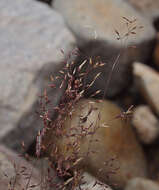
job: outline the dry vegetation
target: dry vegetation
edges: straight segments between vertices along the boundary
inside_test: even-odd
[[[92,124],[87,128],[82,127],[83,125],[76,126],[71,128],[71,132],[64,129],[64,123],[67,117],[71,119],[74,109],[75,105],[83,98],[85,94],[98,78],[101,73],[98,73],[90,83],[86,83],[86,80],[88,73],[92,72],[100,67],[104,67],[104,63],[98,59],[98,62],[93,62],[91,57],[80,64],[78,68],[76,66],[74,62],[66,61],[63,68],[59,72],[56,76],[50,76],[51,82],[50,88],[57,89],[55,88],[65,89],[62,97],[58,106],[52,107],[52,103],[49,99],[47,95],[47,91],[46,89],[40,99],[39,119],[42,119],[43,125],[43,129],[39,132],[37,136],[36,151],[37,159],[44,156],[49,156],[50,163],[50,167],[47,172],[48,173],[43,174],[44,178],[39,184],[30,185],[30,179],[32,176],[32,172],[27,173],[27,168],[20,166],[21,168],[20,172],[17,172],[17,178],[22,175],[26,177],[27,185],[21,189],[29,190],[38,188],[44,190],[51,189],[58,189],[60,190],[69,188],[73,190],[78,187],[80,189],[82,188],[80,187],[83,177],[83,171],[80,165],[83,159],[80,154],[80,138],[88,136],[93,136],[98,128],[98,126],[95,127],[94,130],[90,130]],[[126,24],[128,30],[127,33],[122,36],[116,29],[115,32],[117,36],[117,40],[126,40],[131,35],[136,34],[136,20],[130,20],[124,16],[123,18]],[[64,153],[60,152],[58,145],[54,143],[63,137],[64,138],[70,139],[65,146],[65,151],[68,152],[67,157]],[[112,69],[110,73],[109,80],[105,81],[106,85],[105,92],[103,98],[97,101],[101,102],[104,98],[109,81],[113,72],[114,67],[118,64],[118,60],[121,56],[119,54],[115,61],[112,65]],[[132,112],[131,111],[132,107],[126,111],[115,117],[115,119],[128,119]],[[83,117],[80,118],[80,123],[84,124],[90,114],[95,110],[92,106],[87,114]],[[11,190],[15,190],[16,178],[14,181],[10,181],[8,189]],[[100,94],[101,90],[99,89],[89,97],[95,97]],[[102,182],[96,181],[94,185],[98,184],[102,186],[106,189],[107,188]],[[50,108],[54,110],[55,114],[54,120],[52,117]],[[60,180],[59,184],[55,179],[58,177],[64,179],[62,183]],[[79,54],[78,50],[76,50],[71,54],[75,55]],[[114,157],[111,161],[110,159],[107,164],[112,164]],[[50,140],[52,135],[54,135],[54,141]],[[56,172],[53,176],[51,170],[55,170]],[[29,156],[25,155],[25,159],[29,160]],[[98,120],[100,120],[100,109],[99,111]],[[90,153],[88,148],[86,157]],[[110,172],[116,172],[117,169],[115,169]],[[60,85],[57,86],[57,84],[60,80]],[[25,146],[23,142],[23,147],[25,150]],[[94,140],[98,143],[98,139]],[[77,128],[80,128],[77,133]]]

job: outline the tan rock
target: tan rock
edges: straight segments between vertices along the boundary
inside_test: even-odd
[[[130,180],[127,185],[125,189],[126,190],[158,190],[159,188],[159,184],[150,180],[142,178],[135,178],[131,180]]]
[[[139,137],[141,141],[142,142],[146,144],[150,144],[151,143],[158,137],[159,133],[159,122],[158,120],[152,112],[148,106],[144,105],[138,107],[133,110],[133,115],[132,122],[134,126],[135,127]]]
[[[115,118],[121,114],[121,110],[115,105],[109,101],[98,102],[92,99],[84,99],[77,104],[72,111],[72,120],[68,116],[64,124],[64,129],[62,132],[62,136],[56,138],[54,133],[55,129],[53,131],[49,129],[47,133],[44,138],[43,145],[51,148],[45,149],[50,157],[54,156],[55,146],[56,144],[59,155],[66,159],[71,156],[77,150],[77,157],[82,159],[81,162],[81,167],[85,170],[89,172],[100,180],[104,182],[117,188],[124,187],[127,181],[132,178],[138,176],[142,177],[147,176],[146,162],[144,156],[142,149],[137,141],[131,126],[120,118]]]
[[[150,67],[146,65],[139,63],[134,63],[133,65],[134,69],[134,73],[135,81],[136,85],[145,99],[148,103],[154,110],[158,115],[159,113],[159,95],[158,97],[159,91],[159,73],[154,70]]]

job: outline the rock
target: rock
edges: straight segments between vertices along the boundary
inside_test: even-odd
[[[95,64],[99,62],[101,62],[105,64],[104,66],[100,67],[98,67],[89,72],[85,78],[85,82],[86,84],[90,84],[98,73],[102,73],[100,75],[95,81],[91,88],[90,87],[85,96],[88,97],[93,94],[98,90],[100,89],[101,91],[99,95],[98,93],[98,98],[102,98],[104,97],[109,98],[113,98],[118,97],[118,95],[127,90],[131,85],[133,80],[132,69],[132,63],[131,65],[132,60],[126,60],[128,59],[126,58],[124,48],[122,53],[120,54],[120,50],[115,48],[109,44],[107,44],[104,42],[97,40],[95,41],[91,41],[79,47],[80,52],[81,52],[77,58],[76,59],[76,65],[74,65],[78,68],[80,64],[86,60],[87,58],[87,62],[83,68],[83,70],[85,70],[90,67],[89,63],[89,59],[84,55],[89,55],[91,58],[93,63]],[[108,50],[111,49],[111,51]]]
[[[28,189],[31,189],[31,185],[35,185],[36,186],[32,189],[39,190],[41,189],[40,185],[41,177],[39,174],[38,170],[36,170],[33,166],[23,159],[21,158],[13,152],[1,145],[0,146],[0,183],[1,189],[5,190],[12,189],[20,190],[24,188],[27,188],[27,182],[28,184]],[[30,181],[29,183],[29,178],[27,179],[28,175],[29,177],[31,173]]]
[[[154,30],[150,22],[145,19],[131,6],[127,3],[121,0],[102,0],[100,3],[96,0],[86,1],[82,0],[78,1],[68,0],[66,4],[64,0],[55,0],[53,3],[55,9],[57,9],[64,17],[67,23],[71,30],[75,33],[78,38],[83,38],[87,40],[92,40],[95,38],[94,34],[96,31],[97,39],[102,39],[106,41],[116,45],[121,46],[121,42],[116,39],[116,35],[114,30],[117,29],[122,36],[127,32],[127,27],[122,17],[128,17],[130,20],[135,18],[139,21],[133,24],[141,25],[145,27],[144,31],[139,29],[140,28],[136,28],[137,35],[133,36],[130,35],[128,39],[126,39],[126,44],[128,45],[141,43],[145,41],[148,41],[154,38]],[[120,5],[122,2],[122,8]]]
[[[73,109],[70,113],[72,114],[71,121],[69,116],[64,121],[64,125],[60,133],[57,127],[57,135],[54,127],[47,130],[43,138],[42,147],[48,147],[44,149],[48,156],[53,160],[58,157],[58,160],[64,159],[65,163],[72,155],[77,155],[77,160],[81,158],[80,167],[87,171],[101,181],[115,188],[123,188],[128,180],[134,177],[138,176],[143,177],[147,176],[147,167],[144,155],[141,147],[137,141],[135,135],[131,126],[126,122],[120,118],[121,110],[114,104],[109,101],[101,101],[101,102],[91,99],[82,99],[79,103],[75,105]],[[70,165],[72,161],[68,161],[68,165]]]
[[[138,134],[140,141],[146,144],[150,144],[158,137],[159,133],[159,122],[155,116],[151,111],[149,107],[145,105],[141,105],[143,106],[139,106],[133,110],[133,115],[132,122]]]
[[[158,86],[159,80],[159,76],[158,72],[157,72],[150,67],[146,65],[139,63],[137,63],[137,62],[133,64],[134,72],[135,81],[136,85],[140,91],[140,92],[148,103],[153,109],[156,113],[157,114],[159,114],[159,99],[158,95],[159,91],[159,84]]]
[[[140,1],[134,0],[128,0],[128,2],[134,6],[138,11],[144,14],[144,16],[145,16],[152,21],[156,21],[154,20],[159,18],[159,1],[153,0],[144,0]]]
[[[51,5],[51,4],[53,0],[38,0],[36,1],[40,1],[49,5]]]
[[[132,74],[131,65],[134,61],[146,62],[152,54],[152,49],[154,45],[155,33],[154,29],[151,22],[146,19],[138,12],[131,6],[127,2],[120,0],[103,0],[99,2],[98,0],[87,0],[89,1],[79,0],[78,1],[68,0],[66,4],[64,0],[54,0],[53,4],[54,8],[60,12],[63,16],[68,26],[75,35],[77,39],[81,52],[80,56],[79,54],[80,64],[81,64],[83,60],[88,59],[92,56],[95,61],[100,60],[105,63],[105,66],[102,70],[102,74],[96,85],[96,84],[92,87],[88,93],[88,95],[97,90],[101,88],[102,92],[99,98],[101,98],[104,93],[106,98],[113,98],[126,89],[131,85],[131,78]],[[91,72],[88,76],[88,81],[91,81],[95,74]],[[128,30],[132,30],[130,29],[134,28],[131,34],[127,35]],[[120,34],[122,40],[117,40]],[[141,24],[145,28],[141,30]],[[126,22],[130,22],[129,23],[127,27]],[[138,19],[133,22],[134,18]],[[110,78],[110,73],[112,73]],[[105,93],[105,88],[107,89]]]
[[[158,165],[159,161],[159,144],[157,140],[156,142],[151,145],[146,147],[145,150],[147,160],[148,164],[149,169],[148,167],[148,169],[150,178],[157,181],[159,184],[159,163]]]
[[[156,42],[157,40],[156,44],[153,56],[154,60],[155,63],[158,68],[159,68],[159,33],[157,33],[157,38]]]
[[[0,16],[1,20],[0,25],[0,55],[1,59],[0,68],[0,89],[1,93],[0,100],[0,141],[10,147],[15,149],[19,146],[21,141],[25,141],[27,147],[35,137],[41,125],[36,125],[37,119],[35,115],[35,109],[33,110],[34,105],[35,105],[44,86],[39,82],[39,77],[43,71],[49,71],[49,73],[55,72],[64,58],[60,50],[62,48],[66,55],[72,50],[75,39],[65,26],[63,19],[60,15],[43,4],[32,0],[26,0],[22,1],[18,0],[13,1],[11,0],[0,0],[0,7],[1,11]],[[58,90],[57,95],[54,91],[56,104],[60,95]],[[48,72],[44,74],[49,78]],[[42,80],[48,80],[40,78]]]
[[[51,187],[45,190],[58,190],[58,188],[55,188],[56,185],[59,186],[63,184],[64,182],[64,180],[63,179],[58,177],[56,174],[55,170],[53,168],[53,163],[52,163],[47,159],[49,158],[41,157],[43,158],[38,158],[38,159],[34,157],[32,157],[32,159],[31,163],[34,167],[35,168],[43,175],[43,180],[42,180],[45,185],[46,183],[46,179],[47,179],[51,178],[50,182],[49,179],[47,182],[47,187]],[[46,186],[44,187],[45,189],[46,187]]]
[[[158,190],[159,188],[159,184],[157,184],[157,183],[147,179],[141,178],[135,178],[131,180],[130,180],[127,185],[125,189],[126,190]]]
[[[81,183],[80,188],[75,189],[78,190],[82,190],[80,189],[87,190],[87,189],[90,190],[88,189],[95,190],[111,190],[111,188],[107,185],[100,182],[94,177],[90,175],[91,174],[85,172],[83,175],[83,179]]]

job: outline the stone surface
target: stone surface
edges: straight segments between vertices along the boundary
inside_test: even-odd
[[[21,158],[13,152],[1,145],[0,146],[0,185],[1,189],[5,190],[12,189],[20,190],[24,188],[27,188],[27,182],[28,184],[28,189],[31,189],[31,186],[32,185],[36,185],[33,189],[38,190],[40,190],[40,180],[41,180],[40,176],[39,171],[34,168],[33,166],[23,159]],[[30,176],[31,173],[30,181],[29,183],[29,177],[27,180],[28,175]],[[10,181],[12,183],[9,185]],[[22,171],[23,169],[23,173]]]
[[[31,163],[40,173],[40,174],[42,177],[43,186],[44,190],[45,190],[46,187],[46,190],[57,190],[60,188],[56,188],[55,185],[59,186],[63,184],[64,183],[64,179],[60,178],[57,176],[55,171],[52,166],[53,166],[53,162],[52,164],[47,158],[43,157],[38,159],[34,157],[34,159],[33,157]],[[51,178],[51,180],[46,183],[47,178],[48,179]],[[49,170],[49,174],[48,172]],[[45,187],[44,185],[45,183]]]
[[[158,69],[159,67],[159,33],[158,31],[156,38],[157,38],[156,43],[156,44],[153,55],[154,61]]]
[[[125,189],[126,190],[158,190],[159,188],[159,184],[150,180],[142,178],[135,178],[131,180],[130,180],[127,185]]]
[[[121,35],[124,35],[128,29],[122,17],[126,17],[131,20],[135,18],[138,20],[137,25],[138,26],[142,25],[146,28],[144,30],[136,29],[137,34],[133,36],[130,35],[125,41],[126,44],[130,45],[131,42],[136,44],[141,43],[144,41],[151,40],[154,36],[154,30],[150,22],[149,22],[126,2],[119,0],[104,0],[100,1],[94,0],[86,1],[82,0],[78,1],[68,0],[66,4],[64,0],[55,0],[53,3],[55,9],[57,9],[64,17],[68,25],[71,29],[77,36],[79,38],[83,38],[87,40],[89,39],[91,40],[95,38],[94,34],[96,31],[97,38],[105,40],[113,44],[121,46],[121,42],[116,39],[116,35],[114,31],[115,29],[118,30]],[[122,2],[122,6],[120,6],[121,4]]]
[[[141,141],[142,142],[146,144],[150,144],[158,137],[159,133],[159,122],[158,120],[152,112],[148,106],[144,105],[136,107],[133,111],[133,115],[132,122],[138,134],[138,136]]]
[[[153,27],[151,22],[143,16],[131,6],[126,2],[122,0],[100,0],[100,4],[98,0],[87,0],[89,1],[81,0],[76,1],[72,0],[68,0],[67,3],[63,0],[55,0],[53,3],[54,8],[60,12],[63,16],[68,26],[75,35],[77,39],[81,51],[80,58],[80,64],[84,60],[92,56],[94,60],[100,60],[105,63],[105,66],[102,70],[102,74],[100,78],[94,86],[95,87],[90,90],[89,94],[96,91],[96,90],[101,89],[103,93],[101,94],[100,98],[102,97],[106,87],[107,89],[105,95],[106,97],[111,98],[117,96],[122,91],[128,88],[131,84],[131,63],[135,61],[146,62],[150,57],[152,53],[152,49],[154,45],[155,31]],[[95,74],[91,72],[88,76],[88,81],[91,81]],[[118,36],[118,32],[122,39],[117,41]],[[136,22],[129,23],[136,17]],[[128,18],[129,24],[128,23],[128,27],[126,23]],[[129,30],[129,36],[126,35]],[[140,28],[141,25],[144,28]],[[130,30],[133,30],[131,34]],[[112,73],[110,78],[110,73]]]
[[[156,180],[159,184],[159,163],[158,165],[159,161],[159,144],[157,140],[156,142],[152,144],[152,145],[145,148],[147,160],[148,162],[149,176],[152,178],[150,179]]]
[[[134,72],[135,81],[136,85],[140,91],[140,92],[148,103],[154,110],[158,115],[159,113],[159,95],[158,97],[159,89],[159,73],[154,70],[150,67],[141,63],[137,63],[137,62],[133,64]]]
[[[52,153],[56,150],[60,156],[67,158],[71,156],[72,152],[79,150],[76,154],[78,158],[82,158],[81,165],[82,168],[98,178],[98,179],[115,188],[123,188],[128,180],[134,177],[142,177],[147,176],[147,167],[144,155],[141,147],[136,138],[132,128],[128,122],[126,122],[119,117],[118,117],[121,113],[121,111],[116,105],[109,101],[98,102],[92,99],[84,99],[77,104],[72,111],[72,119],[66,118],[63,128],[64,131],[61,131],[62,136],[55,136],[55,129],[51,130],[52,129],[48,130],[44,137],[43,142],[44,147],[50,147],[44,150],[47,152],[48,156],[52,157]],[[54,150],[56,144],[58,148]],[[78,146],[76,147],[76,143]]]
[[[98,67],[94,69],[95,70],[89,72],[85,78],[85,83],[90,84],[98,73],[101,73],[99,77],[96,80],[91,88],[87,91],[86,95],[89,96],[94,93],[95,93],[95,91],[100,89],[101,91],[99,95],[97,96],[100,98],[104,97],[108,98],[112,98],[116,97],[123,92],[128,89],[131,85],[133,80],[132,71],[132,61],[130,57],[126,55],[128,55],[124,49],[123,49],[121,53],[120,50],[115,48],[111,45],[106,43],[105,42],[96,40],[97,41],[91,41],[79,47],[79,55],[76,60],[76,65],[77,69],[78,67],[83,61],[87,60],[87,62],[83,68],[83,69],[87,70],[90,66],[88,57],[90,56],[92,59],[93,64],[95,64],[101,62],[105,64],[103,67]],[[129,57],[129,61],[127,58]]]
[[[138,11],[143,13],[147,18],[153,21],[154,21],[154,20],[159,18],[159,1],[155,0],[144,0],[140,1],[134,0],[129,0],[127,1],[131,3],[129,4],[132,4]],[[124,0],[126,1],[128,0]]]
[[[38,1],[42,1],[40,2],[47,3],[48,5],[52,5],[50,4],[54,1],[52,0],[36,0]]]
[[[86,189],[91,190],[111,190],[111,188],[107,185],[100,182],[94,177],[90,175],[91,174],[85,172],[83,175],[83,179],[81,183],[80,188],[79,187],[75,190],[82,190],[80,189],[84,190],[88,190]]]
[[[38,78],[43,70],[49,70],[50,73],[55,71],[64,57],[60,51],[62,48],[66,54],[72,49],[75,42],[75,39],[65,26],[64,22],[61,16],[44,4],[31,0],[15,0],[14,2],[11,0],[0,0],[0,7],[1,10],[0,15],[1,20],[0,25],[0,55],[1,59],[0,68],[0,89],[1,93],[0,100],[0,141],[15,149],[21,139],[25,140],[25,136],[29,136],[27,144],[34,139],[37,130],[40,127],[34,123],[37,118],[35,118],[35,109],[32,110],[33,106],[41,93],[42,83],[37,84]],[[21,120],[29,113],[32,113],[26,117],[26,123]],[[29,120],[34,120],[30,126]],[[20,125],[20,129],[16,127]]]

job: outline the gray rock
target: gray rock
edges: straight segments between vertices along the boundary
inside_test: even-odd
[[[146,19],[128,3],[122,0],[101,0],[100,2],[97,0],[87,0],[89,1],[80,0],[76,1],[72,0],[68,0],[67,3],[63,0],[54,0],[53,4],[54,8],[60,12],[63,16],[68,26],[75,35],[78,41],[81,50],[80,59],[80,63],[85,59],[91,57],[100,57],[100,60],[106,64],[100,77],[98,81],[90,91],[88,94],[92,93],[99,89],[102,90],[101,98],[104,93],[106,97],[110,97],[111,98],[118,95],[122,91],[126,89],[131,83],[131,63],[138,60],[139,61],[146,62],[149,58],[152,51],[152,47],[154,46],[155,32],[151,22]],[[88,82],[92,80],[96,73],[91,72],[88,78]],[[122,40],[117,40],[120,34]],[[138,19],[133,22],[134,18]],[[132,48],[133,45],[137,48]],[[112,71],[111,77],[109,76]],[[143,28],[139,27],[143,25]],[[97,72],[101,72],[98,69]],[[105,87],[107,88],[105,93]],[[132,33],[129,31],[132,30]],[[129,23],[127,27],[127,23]]]
[[[56,171],[52,168],[54,167],[54,163],[51,164],[49,160],[48,159],[48,158],[43,157],[38,159],[36,158],[32,158],[31,164],[38,170],[43,177],[42,179],[43,183],[45,183],[46,185],[45,181],[47,178],[52,177],[52,180],[48,181],[47,180],[47,186],[49,188],[44,190],[59,190],[59,188],[54,187],[56,186],[60,186],[61,184],[61,186],[65,183],[64,180],[64,179],[58,177]],[[46,188],[46,186],[43,187]],[[49,169],[49,174],[48,172]],[[70,189],[65,189],[68,190]],[[86,189],[81,189],[84,190]]]
[[[128,2],[130,2],[136,9],[144,14],[144,16],[145,16],[152,21],[154,21],[154,20],[159,18],[159,1],[155,0],[144,0],[140,1],[134,0],[128,0]]]
[[[109,186],[103,183],[98,181],[98,179],[97,179],[89,174],[90,173],[85,172],[82,177],[83,177],[80,187],[76,188],[76,190],[81,190],[79,189],[86,190],[112,190]]]
[[[127,185],[125,189],[126,190],[158,190],[159,188],[159,184],[150,180],[142,178],[135,178],[131,180],[130,180]]]
[[[1,145],[0,146],[0,185],[1,189],[5,190],[12,189],[20,190],[24,188],[27,188],[27,182],[28,184],[28,189],[31,189],[30,185],[37,185],[33,188],[36,190],[40,190],[41,189],[40,187],[41,175],[40,175],[38,170],[36,169],[29,163],[25,160],[20,157],[16,154],[5,147]],[[30,176],[30,181],[29,183],[29,178],[27,179],[28,176]],[[22,171],[23,169],[23,173]]]
[[[150,144],[158,137],[159,133],[159,122],[158,120],[152,112],[150,108],[148,106],[144,105],[140,106],[139,106],[133,110],[133,115],[132,122],[137,132],[138,136],[141,141],[142,142],[146,144]]]
[[[49,5],[51,4],[53,0],[38,0],[36,1],[40,1]]]
[[[113,46],[102,41],[97,40],[95,41],[90,41],[79,47],[80,52],[81,52],[77,58],[76,63],[76,67],[77,67],[85,60],[87,60],[87,62],[83,68],[83,71],[85,68],[85,70],[90,67],[89,62],[89,57],[91,57],[94,64],[98,63],[96,62],[101,62],[105,64],[103,67],[98,67],[89,72],[85,78],[85,83],[90,84],[98,73],[102,73],[100,75],[95,81],[92,87],[88,88],[90,89],[86,91],[86,96],[90,96],[91,94],[95,93],[96,90],[101,90],[100,94],[98,94],[98,97],[103,98],[101,97],[113,98],[119,96],[117,95],[124,91],[128,89],[131,85],[133,80],[132,71],[132,65],[131,63],[133,62],[131,58],[130,57],[128,61],[128,54],[127,50],[123,49],[122,50],[114,48]]]
[[[136,44],[151,40],[154,36],[154,30],[150,22],[146,20],[143,16],[127,3],[122,0],[104,0],[100,1],[94,0],[87,0],[89,1],[80,0],[78,1],[68,0],[67,3],[63,0],[55,0],[53,3],[55,9],[57,9],[64,17],[68,25],[78,38],[83,38],[87,40],[91,40],[96,38],[105,40],[116,46],[121,46],[121,41],[116,40],[115,28],[123,36],[128,30],[127,26],[122,18],[122,17],[126,17],[131,20],[135,18],[138,20],[131,26],[137,25],[136,32],[138,33],[135,35],[131,35],[125,39],[125,45],[131,45],[132,43]],[[145,28],[142,30],[137,27],[142,25]]]
[[[16,141],[19,145],[21,139],[25,141],[28,137],[28,145],[34,139],[36,132],[39,128],[39,125],[36,125],[35,108],[33,111],[33,106],[35,105],[39,95],[41,95],[41,89],[48,80],[45,79],[43,83],[37,81],[43,76],[39,73],[45,73],[45,77],[49,78],[48,71],[51,73],[56,72],[56,70],[61,64],[64,57],[60,51],[61,48],[67,55],[72,49],[75,43],[75,39],[65,26],[62,17],[57,13],[42,3],[31,0],[15,0],[14,2],[11,0],[2,0],[0,3],[0,10],[1,8],[0,16],[1,20],[0,25],[0,55],[1,59],[0,66],[0,90],[1,94],[0,99],[0,141],[11,147],[16,147]],[[21,125],[22,118],[26,120]],[[20,125],[20,129],[16,127]],[[58,93],[58,99],[60,96]],[[31,119],[32,123],[29,122]]]

